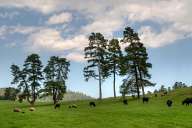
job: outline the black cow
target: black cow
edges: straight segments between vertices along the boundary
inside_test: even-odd
[[[95,102],[91,101],[93,102],[89,102],[89,106],[92,107],[96,107],[96,106]]]
[[[60,106],[60,103],[56,103],[54,107],[55,109],[60,108],[61,104]]]
[[[166,104],[167,104],[168,107],[171,107],[173,102],[172,100],[167,100]]]
[[[149,99],[148,97],[143,97],[143,103],[146,103],[144,102],[148,103]]]
[[[191,104],[192,104],[192,98],[187,98],[181,102],[183,103],[181,104],[188,106]]]
[[[126,99],[124,99],[123,102],[124,105],[127,105],[128,104],[128,100]]]
[[[155,94],[155,97],[157,97],[157,94]]]

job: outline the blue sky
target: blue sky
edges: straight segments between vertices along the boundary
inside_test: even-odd
[[[163,84],[166,86],[172,86],[177,81],[181,81],[191,85],[192,81],[192,49],[192,18],[191,14],[192,10],[190,6],[192,2],[191,0],[122,0],[59,0],[0,0],[0,56],[1,60],[0,67],[0,87],[10,86],[11,79],[10,66],[12,63],[22,65],[26,56],[32,53],[37,53],[40,55],[44,65],[45,65],[49,57],[55,55],[68,58],[71,62],[69,78],[67,82],[68,89],[75,91],[79,91],[98,98],[98,81],[92,80],[85,82],[83,76],[83,68],[86,63],[84,59],[83,52],[84,47],[87,46],[88,41],[87,38],[91,32],[101,32],[107,39],[118,38],[118,39],[122,38],[122,31],[126,26],[130,26],[138,32],[141,40],[148,49],[149,57],[149,61],[153,64],[153,68],[150,71],[152,75],[152,82],[157,83],[156,88]],[[103,96],[106,97],[112,96],[112,81],[110,77],[103,84]],[[117,81],[117,92],[123,79],[119,77]],[[146,90],[153,90],[154,88],[149,88]]]

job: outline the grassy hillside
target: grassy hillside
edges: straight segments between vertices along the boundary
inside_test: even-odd
[[[64,101],[73,101],[82,100],[86,100],[93,99],[93,98],[84,94],[80,92],[76,92],[68,90],[67,93],[64,94],[63,102]],[[46,96],[48,97],[44,97],[37,100],[37,101],[42,102],[52,102],[52,97],[50,96]],[[5,88],[0,88],[0,96],[4,96]]]
[[[0,112],[1,114],[0,119],[1,127],[4,128],[67,128],[192,128],[192,123],[191,119],[192,115],[192,106],[182,106],[181,101],[186,97],[192,97],[192,89],[189,88],[177,90],[163,97],[154,97],[150,98],[150,102],[148,104],[144,104],[139,100],[134,100],[130,99],[127,106],[123,105],[120,99],[106,99],[102,101],[96,101],[97,107],[95,108],[91,108],[87,105],[89,101],[82,101],[64,102],[59,110],[54,110],[52,104],[39,103],[36,107],[36,111],[32,112],[28,112],[28,105],[24,104],[20,104],[12,102],[6,101],[0,101]],[[22,108],[25,113],[16,113],[12,112],[12,108],[15,106]],[[174,103],[172,108],[168,108],[165,104],[167,99],[173,99]],[[74,103],[78,105],[78,109],[69,109],[67,105],[74,104]]]
[[[64,94],[63,102],[64,101],[73,101],[82,100],[86,100],[93,99],[93,98],[82,93],[78,92],[70,91],[66,91],[68,92]],[[43,102],[52,102],[52,97],[50,96],[45,97],[40,99],[38,99],[38,101]]]

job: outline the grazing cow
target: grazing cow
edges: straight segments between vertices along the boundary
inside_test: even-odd
[[[77,105],[75,104],[71,105],[69,105],[69,108],[77,108]]]
[[[91,101],[93,102],[89,102],[89,106],[92,107],[96,107],[96,106],[95,102]]]
[[[165,94],[161,94],[161,97],[165,96]]]
[[[143,103],[146,103],[144,102],[148,103],[149,99],[148,97],[143,97]]]
[[[135,99],[135,95],[132,95],[132,98]]]
[[[13,112],[21,112],[21,109],[17,108],[15,108],[14,107]]]
[[[181,102],[183,103],[181,104],[188,106],[191,104],[192,104],[192,98],[187,98]]]
[[[60,106],[60,103],[56,103],[54,107],[55,109],[60,108],[61,104]]]
[[[172,100],[167,100],[167,102],[166,102],[168,107],[171,107],[173,102]]]
[[[127,105],[128,104],[127,99],[124,99],[123,102],[123,104]]]
[[[157,94],[155,94],[155,97],[157,97]]]

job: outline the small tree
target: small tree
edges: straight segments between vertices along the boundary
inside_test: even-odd
[[[30,101],[31,103],[30,98],[29,83],[27,81],[27,77],[26,72],[22,69],[18,68],[20,67],[18,66],[14,64],[12,65],[11,66],[11,70],[13,78],[12,82],[10,83],[16,85],[18,89],[19,89],[22,94],[20,95],[24,96],[21,98],[27,98],[27,100],[30,104]]]
[[[54,56],[52,56],[48,62],[48,63],[44,70],[45,76],[45,89],[43,91],[48,95],[52,95],[52,99],[53,99],[55,105],[59,100],[62,100],[63,96],[66,91],[66,84],[65,84],[68,77],[70,63],[65,58],[61,58]]]
[[[27,81],[26,82],[28,83],[30,92],[30,104],[33,106],[37,98],[38,94],[38,90],[40,89],[41,81],[42,79],[43,81],[42,68],[43,66],[39,56],[38,54],[33,54],[29,55],[26,59],[24,64],[24,68],[23,71],[27,78]]]
[[[32,54],[27,57],[23,66],[25,67],[22,69],[18,68],[20,67],[16,65],[12,65],[11,67],[11,71],[14,78],[13,79],[12,84],[16,84],[19,89],[23,92],[23,97],[26,97],[28,102],[33,106],[36,100],[38,95],[38,91],[40,87],[41,81],[42,79],[43,81],[42,70],[42,63],[38,54]]]
[[[120,92],[122,95],[123,99],[125,99],[126,94],[135,95],[133,94],[137,93],[137,90],[135,86],[135,82],[134,78],[133,78],[127,77],[129,78],[123,79],[123,83],[120,87]]]
[[[161,85],[159,92],[167,92],[167,90],[164,85]]]
[[[86,81],[87,81],[91,78],[95,78],[93,79],[99,80],[99,99],[102,99],[102,91],[101,84],[102,86],[102,81],[109,76],[109,75],[106,58],[107,58],[107,50],[106,52],[107,46],[107,41],[101,33],[91,33],[91,35],[89,37],[89,43],[87,47],[86,46],[84,50],[85,54],[85,60],[86,58],[88,63],[87,65],[84,69],[84,76]]]
[[[19,92],[19,90],[11,87],[9,87],[5,89],[5,91],[4,96],[6,100],[15,100],[17,95]]]

